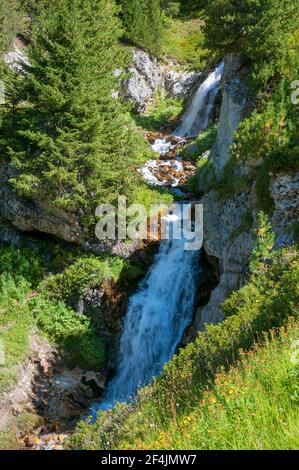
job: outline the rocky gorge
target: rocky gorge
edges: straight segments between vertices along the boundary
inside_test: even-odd
[[[243,284],[247,272],[253,244],[253,232],[257,224],[258,201],[256,183],[248,179],[245,189],[222,200],[218,200],[217,189],[198,186],[195,195],[188,187],[188,180],[196,175],[196,164],[192,159],[188,160],[181,155],[183,147],[193,141],[190,137],[176,136],[174,128],[174,136],[163,133],[149,136],[149,142],[153,149],[159,153],[159,158],[148,161],[139,169],[140,173],[151,185],[168,189],[182,199],[203,204],[204,212],[204,243],[201,256],[205,259],[208,275],[213,282],[197,281],[201,289],[210,287],[210,291],[203,294],[201,301],[192,301],[193,314],[171,346],[171,355],[164,360],[169,359],[181,342],[181,337],[191,322],[191,328],[185,336],[188,340],[204,329],[206,324],[222,322],[223,316],[221,305],[231,292]],[[7,411],[0,423],[4,426],[12,416],[21,413],[21,407],[37,409],[49,425],[37,427],[34,434],[19,436],[21,442],[28,448],[62,449],[64,439],[75,421],[86,414],[94,402],[98,402],[106,389],[107,369],[102,375],[79,369],[67,369],[57,350],[33,336],[31,345],[32,353],[21,374],[21,379],[15,390],[4,398],[4,407]],[[0,169],[0,218],[0,239],[21,247],[27,232],[45,234],[86,247],[93,247],[86,231],[81,227],[75,214],[50,208],[46,200],[26,200],[17,196],[9,185],[9,179],[14,176],[11,166],[5,166]],[[252,104],[252,98],[243,80],[249,69],[246,59],[242,54],[229,54],[224,59],[224,67],[221,79],[221,93],[222,101],[216,140],[212,148],[204,155],[215,181],[220,181],[230,157],[229,150],[239,123],[249,114]],[[128,69],[130,75],[120,92],[126,99],[133,101],[136,113],[144,111],[156,92],[161,87],[173,97],[185,98],[189,103],[205,77],[195,72],[179,72],[169,64],[163,66],[143,51],[134,49],[132,67]],[[292,243],[292,227],[299,215],[299,173],[281,173],[272,176],[267,189],[273,205],[272,222],[277,247],[286,246]],[[234,178],[246,178],[259,162],[249,160],[245,165],[237,165],[234,171]],[[118,328],[113,333],[119,341],[123,319],[128,303],[128,295],[116,304],[122,304],[117,320]],[[128,250],[121,245],[112,252],[127,258],[135,257],[141,246],[133,246]],[[18,388],[23,388],[24,394],[19,398]],[[146,261],[147,267],[152,260],[151,253]],[[200,255],[196,261],[200,264]]]

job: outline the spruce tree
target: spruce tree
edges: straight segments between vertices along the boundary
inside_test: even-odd
[[[135,45],[144,48],[152,54],[159,56],[162,31],[162,21],[160,0],[119,0],[121,7],[121,17],[125,31],[125,38]]]
[[[93,213],[97,204],[116,201],[118,194],[129,194],[131,185],[134,150],[134,136],[123,105],[114,95],[120,83],[115,70],[123,65],[125,57],[118,41],[122,33],[117,15],[118,10],[113,0],[38,0],[32,27],[32,40],[28,51],[30,64],[17,91],[17,102],[6,116],[4,122],[4,136],[0,142],[1,151],[12,163],[16,174],[11,183],[19,195],[31,198],[41,198],[58,207],[78,212],[86,217]]]
[[[241,52],[248,56],[254,66],[253,76],[256,89],[267,85],[271,81],[276,80],[282,73],[292,54],[292,35],[298,28],[298,0],[208,0],[205,10],[206,19],[205,24],[205,32],[207,40],[207,47],[221,55],[232,52]]]

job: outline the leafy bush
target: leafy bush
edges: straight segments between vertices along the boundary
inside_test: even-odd
[[[9,273],[14,277],[24,277],[34,288],[43,276],[43,270],[41,265],[42,261],[42,256],[37,251],[27,248],[21,248],[11,247],[3,243],[0,243],[0,274]]]
[[[70,364],[74,366],[78,366],[87,369],[94,369],[98,370],[102,367],[105,356],[104,346],[101,340],[97,337],[96,333],[87,317],[81,316],[61,302],[54,302],[46,299],[39,295],[30,302],[30,306],[31,312],[38,328],[50,341],[59,346],[62,352],[66,353]]]
[[[48,276],[40,286],[40,290],[44,292],[50,297],[59,300],[65,299],[66,300],[74,296],[78,297],[87,293],[91,288],[98,287],[105,281],[110,280],[116,281],[120,275],[125,266],[125,262],[121,259],[116,257],[103,256],[98,258],[94,256],[83,256],[69,266],[61,273]]]
[[[144,129],[151,131],[160,130],[162,127],[169,126],[172,120],[173,120],[182,112],[183,108],[183,100],[180,100],[172,98],[168,98],[165,93],[159,90],[156,95],[151,105],[144,114],[140,115],[135,115],[134,119],[137,125]]]

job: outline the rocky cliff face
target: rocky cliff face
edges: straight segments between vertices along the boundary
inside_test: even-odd
[[[12,170],[9,165],[5,165],[0,168],[0,237],[6,241],[17,241],[18,239],[16,230],[23,232],[40,232],[48,234],[69,242],[83,244],[86,236],[84,230],[80,225],[75,215],[62,211],[58,209],[50,208],[48,201],[36,201],[19,198],[13,191],[8,181],[12,176]]]
[[[276,235],[276,246],[279,247],[287,246],[293,243],[293,228],[294,222],[299,220],[299,172],[288,174],[280,174],[272,177],[270,185],[270,194],[273,199],[275,207],[271,222],[272,222],[273,229]]]
[[[196,329],[203,330],[206,323],[217,323],[223,320],[221,305],[231,292],[242,285],[250,260],[253,241],[253,232],[257,224],[257,207],[256,186],[254,182],[251,188],[223,202],[217,201],[215,191],[208,192],[200,202],[204,205],[204,249],[207,256],[218,260],[220,272],[219,285],[212,291],[210,300],[206,306],[198,309],[195,320]],[[229,158],[229,148],[234,140],[234,134],[239,123],[248,114],[251,98],[242,80],[248,70],[244,57],[237,55],[231,55],[225,58],[225,70],[222,80],[223,100],[217,138],[209,158],[212,160],[218,179],[222,176],[224,167]],[[287,246],[293,243],[293,225],[299,216],[299,173],[272,175],[269,192],[274,204],[274,212],[271,220],[273,229],[276,235],[276,248]],[[235,170],[235,178],[248,173],[249,169],[243,164]]]
[[[125,99],[132,102],[136,112],[143,112],[149,103],[153,98],[159,89],[166,91],[169,96],[176,98],[187,98],[200,78],[200,74],[195,72],[190,72],[178,71],[175,64],[162,64],[156,58],[150,57],[144,50],[133,49],[132,64],[126,71],[129,76],[124,82],[121,93]]]
[[[222,78],[222,104],[218,131],[216,140],[211,152],[210,158],[213,162],[214,167],[217,178],[219,178],[225,165],[229,159],[229,151],[230,147],[233,142],[235,132],[241,120],[243,120],[247,114],[250,103],[250,95],[242,79],[248,72],[248,63],[245,57],[241,54],[228,54],[224,60],[224,72]]]
[[[221,308],[222,303],[234,289],[238,288],[244,283],[244,276],[247,272],[252,250],[253,240],[253,231],[257,226],[257,204],[255,183],[251,189],[221,203],[215,199],[215,190],[209,193],[200,201],[204,206],[204,249],[208,257],[217,258],[219,264],[220,274],[219,283],[216,288],[212,291],[209,303],[198,310],[196,314],[195,325],[197,329],[203,330],[206,323],[220,323],[223,319],[223,314]],[[274,210],[271,221],[276,238],[276,249],[288,246],[294,242],[293,226],[299,217],[299,173],[273,175],[270,185],[270,193],[274,203]],[[249,216],[252,220],[252,228],[245,221]]]

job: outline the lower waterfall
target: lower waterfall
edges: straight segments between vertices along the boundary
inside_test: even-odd
[[[185,239],[177,240],[172,239],[162,242],[154,263],[145,279],[141,283],[138,290],[130,299],[120,343],[117,371],[115,376],[110,383],[107,390],[105,402],[93,408],[93,413],[101,409],[106,409],[112,407],[116,401],[130,401],[136,394],[138,388],[151,382],[153,378],[161,373],[165,363],[170,360],[182,338],[185,329],[191,323],[196,292],[196,287],[199,275],[199,251],[185,251]]]

